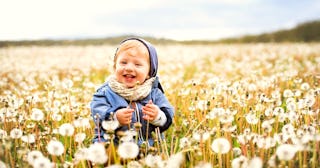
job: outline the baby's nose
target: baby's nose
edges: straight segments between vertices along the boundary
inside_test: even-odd
[[[133,70],[134,66],[134,65],[130,63],[125,66],[125,70]]]

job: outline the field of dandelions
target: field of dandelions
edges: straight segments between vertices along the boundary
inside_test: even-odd
[[[112,71],[114,53],[117,46],[84,46],[16,47],[0,48],[0,168],[8,167],[33,167],[37,168],[60,167],[98,167],[159,168],[163,167],[176,168],[180,167],[211,168],[221,167],[232,168],[247,167],[251,168],[272,167],[320,167],[320,114],[320,44],[306,44],[262,44],[198,45],[156,45],[159,57],[159,76],[167,97],[175,109],[175,117],[172,125],[164,134],[163,140],[155,133],[152,138],[159,140],[154,146],[143,145],[139,147],[134,143],[125,140],[116,147],[112,142],[92,144],[94,125],[89,106],[93,94]],[[113,123],[104,122],[104,128],[112,133],[105,137],[112,139]],[[125,138],[135,135],[135,129],[121,135]]]

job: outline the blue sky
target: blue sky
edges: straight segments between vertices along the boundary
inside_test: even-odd
[[[222,38],[239,36],[249,34],[256,34],[278,30],[291,28],[300,23],[312,20],[320,19],[320,0],[210,0],[111,0],[0,0],[0,41],[5,40],[25,40],[48,39],[104,38],[105,37],[129,34],[152,36],[160,38],[168,38],[178,40],[214,40]]]

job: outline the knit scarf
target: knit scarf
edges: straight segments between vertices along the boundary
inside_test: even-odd
[[[143,83],[134,87],[130,88],[127,87],[123,84],[117,81],[115,76],[113,75],[111,75],[107,80],[108,83],[110,88],[116,93],[118,94],[127,100],[131,101],[135,101],[140,100],[148,96],[151,91],[153,82],[154,82],[155,78],[155,77],[148,79]]]

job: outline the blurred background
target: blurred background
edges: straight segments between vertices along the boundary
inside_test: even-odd
[[[147,38],[153,42],[166,43],[205,43],[238,42],[311,42],[320,40],[320,0],[284,0],[280,1],[274,0],[180,0],[173,1],[165,0],[153,0],[149,1],[139,0],[69,0],[30,0],[26,1],[12,0],[0,0],[0,19],[1,23],[0,36],[0,46],[38,44],[42,45],[63,44],[73,44],[77,45],[94,44],[117,43],[125,36],[141,36]]]

